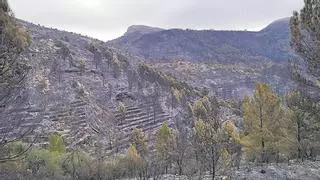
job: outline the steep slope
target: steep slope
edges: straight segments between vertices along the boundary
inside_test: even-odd
[[[291,83],[284,85],[285,73],[281,64],[266,60],[253,61],[252,59],[244,59],[247,63],[239,64],[203,63],[184,61],[173,61],[165,63],[140,64],[139,57],[125,55],[118,52],[117,48],[112,48],[104,42],[86,37],[73,33],[51,29],[20,21],[30,34],[32,38],[31,46],[22,56],[29,61],[32,68],[25,83],[25,87],[22,92],[16,95],[20,102],[4,113],[0,115],[0,135],[7,138],[18,136],[22,132],[26,132],[25,140],[32,142],[36,139],[37,145],[46,146],[48,142],[48,135],[53,133],[60,134],[66,142],[69,149],[80,148],[85,149],[89,152],[100,151],[110,154],[123,151],[130,143],[130,135],[134,128],[140,128],[149,135],[152,147],[156,130],[166,121],[171,127],[175,124],[173,120],[180,110],[173,108],[172,93],[172,88],[184,91],[189,94],[186,100],[194,100],[204,86],[208,87],[216,92],[221,97],[229,99],[233,96],[240,96],[252,90],[255,82],[260,81],[268,81],[284,89]],[[178,32],[183,30],[165,30],[140,26],[130,27],[125,38],[138,37],[137,43],[146,37],[151,38],[155,44],[163,42],[153,38],[154,35],[165,33]],[[192,41],[182,37],[186,34],[198,34],[202,37],[201,32],[186,31],[170,37],[190,41],[186,46],[194,46],[198,48],[197,41]],[[235,32],[208,32],[213,33],[218,37],[212,38],[219,42],[231,41],[224,38]],[[126,115],[122,117],[117,110],[120,101],[127,107]],[[268,28],[266,32],[252,33],[263,37],[271,34],[274,28]],[[257,43],[248,38],[252,32],[241,32],[248,43]],[[144,62],[152,62],[152,60],[144,60]],[[234,40],[239,38],[233,35]],[[33,133],[27,133],[32,129]]]
[[[279,61],[285,61],[293,56],[289,46],[289,38],[288,19],[286,18],[274,22],[264,29],[259,32],[235,31],[225,31],[203,30],[199,31],[193,30],[186,30],[176,29],[149,31],[138,36],[134,33],[127,33],[123,36],[108,43],[113,46],[124,50],[141,57],[158,62],[169,61],[180,59],[196,62],[213,62],[225,63],[246,62],[266,60]]]
[[[164,122],[173,125],[172,117],[164,103],[169,95],[170,87],[163,87],[157,100],[149,96],[153,91],[153,84],[146,81],[143,77],[136,74],[134,79],[133,74],[139,66],[139,61],[119,53],[114,49],[107,46],[104,42],[72,33],[43,27],[22,21],[18,21],[28,31],[32,39],[30,48],[21,55],[29,62],[31,68],[21,92],[14,97],[21,100],[0,114],[0,137],[9,139],[23,136],[23,140],[34,143],[38,146],[48,146],[48,134],[58,134],[62,136],[67,145],[68,149],[81,149],[91,153],[103,152],[101,156],[123,151],[130,143],[130,136],[134,128],[140,128],[151,137]],[[126,116],[120,118],[117,109],[120,101],[127,107]],[[152,145],[154,138],[150,140]],[[152,107],[150,104],[152,98]]]

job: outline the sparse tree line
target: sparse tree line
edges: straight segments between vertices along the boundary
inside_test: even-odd
[[[150,83],[155,83],[165,87],[173,88],[189,96],[198,95],[199,95],[198,91],[199,91],[196,87],[196,89],[185,82],[182,82],[177,79],[173,76],[169,74],[164,73],[157,71],[149,65],[147,64],[141,64],[138,68],[136,73],[140,78],[142,81],[146,81]]]
[[[133,178],[147,179],[151,177],[155,179],[165,174],[174,174],[185,175],[191,178],[196,177],[201,177],[209,172],[214,178],[217,174],[227,176],[232,168],[239,168],[241,162],[253,162],[258,164],[267,163],[285,163],[293,159],[302,160],[313,160],[320,155],[320,144],[319,140],[320,130],[320,104],[313,99],[298,92],[289,93],[282,99],[273,92],[267,84],[258,84],[253,95],[244,99],[242,105],[244,120],[244,129],[238,128],[232,120],[221,120],[219,116],[220,106],[219,102],[213,97],[204,96],[193,102],[188,103],[189,107],[188,113],[191,121],[191,128],[172,128],[165,124],[156,132],[154,143],[148,144],[148,136],[138,129],[134,130],[131,136],[131,144],[126,154],[119,154],[113,157],[94,157],[80,151],[67,151],[62,138],[56,135],[51,135],[49,139],[49,145],[47,149],[40,149],[34,148],[25,153],[21,158],[0,164],[6,172],[16,171],[20,173],[31,173],[36,176],[43,177],[52,177],[60,179],[110,179]],[[14,154],[27,146],[22,143],[12,143],[7,145],[6,154]],[[149,145],[155,147],[150,149]]]
[[[217,171],[219,175],[225,175],[233,168],[240,167],[240,161],[244,160],[258,163],[285,162],[291,159],[314,160],[320,151],[319,136],[319,102],[314,102],[312,98],[304,97],[298,92],[289,93],[282,101],[266,84],[258,84],[253,96],[244,98],[242,109],[244,116],[244,129],[238,129],[231,120],[221,121],[218,116],[220,106],[215,98],[204,96],[189,105],[189,119],[192,123],[192,128],[173,129],[164,124],[157,132],[154,146],[155,151],[149,152],[148,143],[148,137],[140,129],[135,129],[131,137],[131,144],[126,154],[113,157],[98,158],[87,154],[81,151],[72,151],[66,152],[66,148],[61,137],[54,135],[49,136],[49,145],[47,149],[33,148],[12,161],[9,160],[1,163],[1,168],[4,172],[29,173],[38,177],[52,177],[60,179],[102,179],[135,178],[145,179],[150,177],[157,178],[164,174],[175,174],[200,177],[209,171],[214,177]],[[6,144],[2,152],[2,157],[14,155],[24,151],[28,146],[22,143],[15,143]]]

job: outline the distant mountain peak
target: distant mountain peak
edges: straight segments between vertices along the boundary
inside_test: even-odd
[[[160,28],[147,26],[143,25],[131,25],[133,26],[129,26],[126,33],[124,34],[126,35],[134,33],[147,34],[155,32],[158,32],[163,30],[165,29]]]
[[[277,20],[273,21],[273,23],[285,23],[290,21],[290,17],[283,17],[285,18],[281,18]],[[272,23],[271,22],[271,24],[272,24]]]
[[[286,18],[282,18],[274,21],[268,25],[268,26],[261,30],[261,32],[270,31],[278,31],[282,29],[282,30],[285,29],[289,29],[289,25],[290,19],[289,17],[284,17]]]

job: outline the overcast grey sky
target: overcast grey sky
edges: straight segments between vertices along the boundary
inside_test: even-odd
[[[38,24],[79,33],[103,40],[110,40],[120,36],[125,32],[128,26],[139,24],[165,28],[176,28],[234,30],[259,30],[273,21],[281,18],[290,16],[294,10],[298,10],[302,8],[303,4],[303,0],[9,0],[10,5],[18,18]]]

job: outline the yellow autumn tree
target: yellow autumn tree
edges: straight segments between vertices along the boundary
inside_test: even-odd
[[[237,132],[236,128],[233,122],[229,121],[228,121],[224,124],[224,128],[225,130],[228,134],[236,143],[240,143],[240,136],[239,132]]]
[[[193,103],[192,108],[193,113],[195,118],[197,119],[195,120],[201,120],[199,119],[206,120],[207,120],[210,112],[210,101],[208,97],[206,96],[204,97],[199,99]]]
[[[244,146],[243,151],[248,155],[254,155],[254,159],[260,162],[269,162],[271,159],[271,154],[276,153],[278,158],[280,155],[282,150],[289,144],[290,138],[288,128],[288,120],[285,115],[285,113],[280,103],[280,99],[277,95],[273,93],[269,86],[266,84],[257,84],[254,93],[253,97],[245,97],[243,105],[244,113],[245,132],[245,136],[241,140],[241,144]]]
[[[229,151],[233,152],[233,157],[231,161],[233,167],[237,167],[239,169],[242,157],[242,152],[241,147],[242,149],[241,142],[241,138],[240,134],[235,125],[234,122],[230,121],[226,121],[224,124],[224,128],[227,133],[229,137],[228,137],[230,142]]]
[[[132,137],[132,145],[134,145],[135,146],[138,153],[141,157],[145,158],[147,154],[147,142],[148,138],[147,137],[141,130],[136,128],[133,132]]]
[[[131,142],[132,140],[132,145],[136,148],[137,152],[141,158],[140,157],[139,170],[139,177],[141,178],[147,176],[148,159],[148,149],[147,144],[148,138],[146,134],[142,132],[142,130],[136,128],[133,132]]]
[[[174,149],[174,133],[172,129],[166,124],[168,123],[164,123],[161,128],[157,131],[156,138],[156,146],[157,156],[161,165],[164,169],[166,174],[167,174],[169,166],[170,166],[173,158],[172,156]]]
[[[135,146],[134,145],[130,145],[129,150],[128,148],[127,154],[125,158],[125,162],[124,163],[127,168],[127,172],[129,173],[130,177],[137,177],[142,164],[142,160]]]

